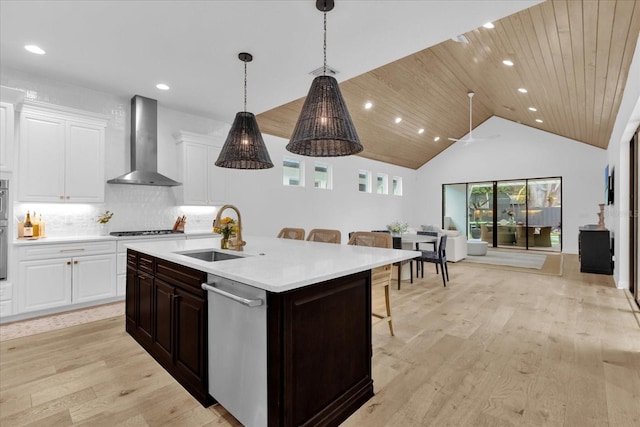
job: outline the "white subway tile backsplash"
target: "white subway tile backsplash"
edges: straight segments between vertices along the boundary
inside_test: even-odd
[[[100,234],[100,226],[96,218],[107,210],[115,213],[108,224],[109,231],[151,230],[158,229],[171,229],[177,217],[183,215],[187,217],[186,231],[196,232],[209,231],[216,212],[215,208],[189,207],[176,206],[174,191],[171,187],[163,187],[132,185],[107,185],[105,199],[107,203],[98,205],[16,203],[14,209],[16,222],[23,220],[27,211],[41,213],[46,224],[46,234],[52,237],[96,235]]]

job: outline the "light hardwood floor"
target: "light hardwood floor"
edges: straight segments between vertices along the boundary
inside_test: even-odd
[[[390,337],[385,322],[373,326],[375,396],[343,424],[347,426],[521,426],[639,426],[640,418],[640,315],[632,309],[627,292],[615,289],[611,276],[579,274],[576,256],[567,255],[563,277],[518,273],[450,263],[450,281],[446,289],[431,268],[426,270],[425,278],[403,283],[402,291],[392,290],[395,337]],[[210,426],[239,425],[220,405],[203,408],[124,332],[124,318],[119,317],[0,343],[0,426],[36,425],[41,426],[89,425],[94,426]],[[383,299],[376,298],[373,305],[383,305]]]

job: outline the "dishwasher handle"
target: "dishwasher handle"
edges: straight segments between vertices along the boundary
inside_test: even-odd
[[[247,299],[215,287],[215,283],[202,283],[201,286],[203,290],[209,291],[225,297],[230,299],[234,301],[249,307],[257,307],[263,304],[263,299]]]

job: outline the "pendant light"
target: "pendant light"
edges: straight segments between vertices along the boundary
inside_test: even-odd
[[[337,81],[334,77],[326,75],[326,13],[334,8],[334,0],[316,0],[316,8],[324,13],[324,58],[323,75],[314,79],[305,101],[291,138],[286,148],[290,152],[306,156],[319,157],[334,157],[351,155],[361,152],[363,149],[341,93]]]
[[[246,111],[247,93],[247,63],[252,61],[253,58],[251,54],[242,52],[238,55],[239,59],[244,62],[244,110],[237,113],[223,147],[215,165],[221,167],[239,169],[267,169],[274,167],[267,150],[254,114]]]

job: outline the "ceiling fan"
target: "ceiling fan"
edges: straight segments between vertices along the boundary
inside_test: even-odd
[[[479,142],[498,137],[500,135],[493,135],[489,137],[481,138],[474,138],[472,132],[472,100],[475,93],[471,91],[467,94],[469,98],[469,133],[467,137],[459,139],[451,138],[447,138],[451,141],[457,142],[459,141],[464,142],[464,146],[474,143]]]

